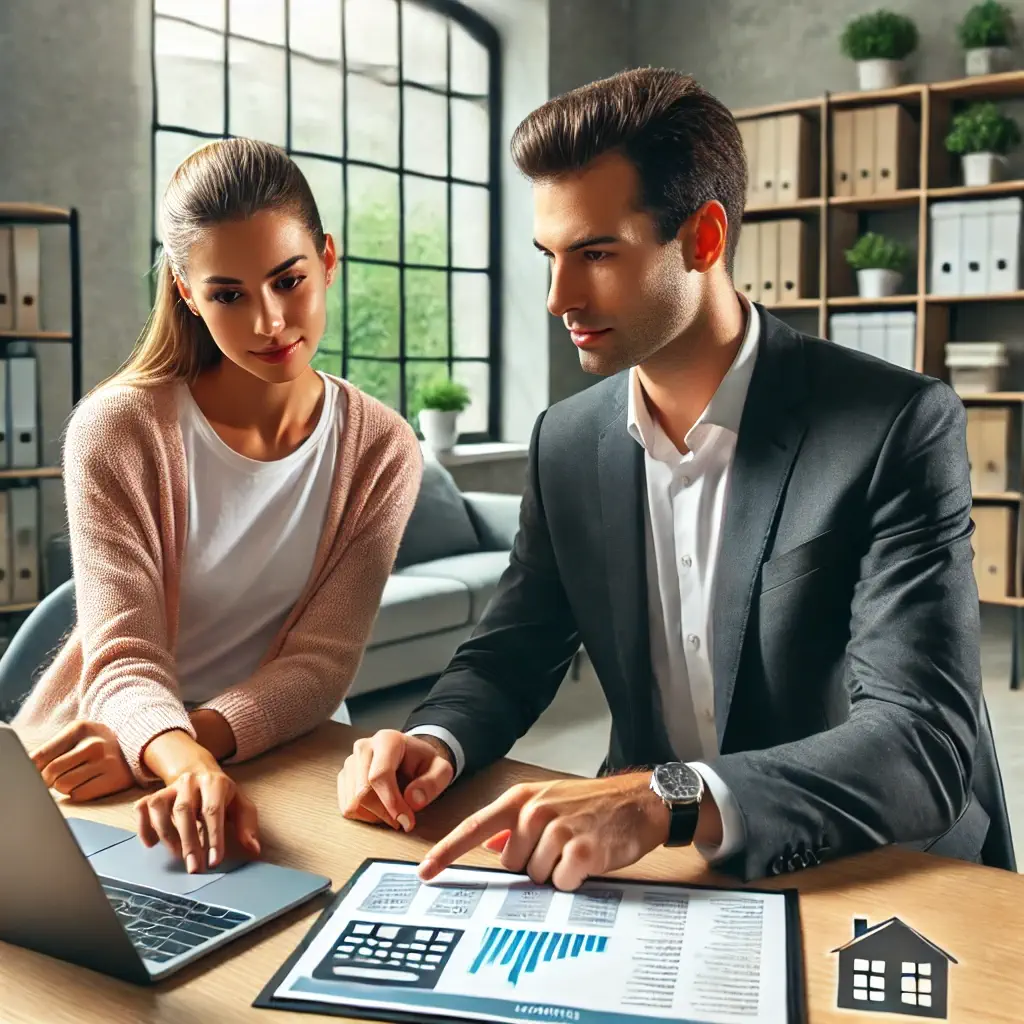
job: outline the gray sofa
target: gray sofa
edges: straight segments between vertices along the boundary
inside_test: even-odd
[[[460,492],[448,471],[430,456],[425,461],[421,489],[401,543],[393,571],[385,587],[380,608],[362,664],[348,694],[349,698],[442,672],[458,645],[473,632],[507,564],[517,529],[521,499],[518,495]]]

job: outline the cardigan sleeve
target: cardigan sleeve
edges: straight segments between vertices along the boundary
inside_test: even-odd
[[[134,776],[141,784],[156,780],[140,760],[144,748],[155,736],[175,728],[196,735],[178,693],[173,656],[169,647],[161,514],[160,441],[148,438],[139,397],[117,390],[87,399],[73,415],[66,434],[64,448],[66,502],[83,667],[79,684],[78,717],[104,723],[115,733]]]
[[[417,496],[422,474],[422,457],[417,439],[411,428],[396,416],[385,443],[371,446],[361,457],[377,463],[376,471],[365,473],[357,470],[354,480],[364,479],[366,492],[351,491],[336,542],[343,549],[331,553],[328,572],[287,634],[278,654],[243,682],[229,688],[202,706],[220,712],[233,731],[237,748],[228,762],[242,762],[308,731],[329,718],[343,700],[360,665],[379,608],[381,597]],[[345,528],[350,505],[358,519]]]

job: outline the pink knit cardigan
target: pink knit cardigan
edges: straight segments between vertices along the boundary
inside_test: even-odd
[[[181,567],[187,531],[188,477],[174,385],[153,387],[107,386],[86,398],[71,417],[64,444],[64,471],[77,610],[76,626],[12,723],[26,742],[37,742],[77,718],[98,721],[111,727],[138,782],[155,781],[141,759],[145,746],[160,733],[177,728],[196,736],[178,691],[175,668]],[[230,761],[243,761],[301,734],[327,719],[344,697],[359,666],[404,529],[418,493],[423,463],[415,433],[398,414],[341,379],[330,378],[327,385],[344,389],[346,412],[333,486],[312,572],[300,597],[254,674],[203,705],[222,714],[235,734],[236,750]]]

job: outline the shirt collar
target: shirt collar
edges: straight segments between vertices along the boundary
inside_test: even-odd
[[[761,331],[760,317],[753,305],[741,299],[746,311],[746,327],[743,341],[729,369],[706,407],[685,437],[686,446],[692,450],[698,447],[707,427],[718,426],[738,434],[743,410],[755,362],[756,353]],[[654,453],[661,430],[657,426],[648,409],[639,375],[634,366],[629,373],[627,412],[627,428],[631,436],[646,450]]]

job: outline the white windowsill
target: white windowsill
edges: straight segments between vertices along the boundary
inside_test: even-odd
[[[435,459],[445,466],[456,466],[476,463],[495,462],[527,457],[529,447],[527,443],[496,442],[472,444],[458,444],[450,451],[437,455],[422,441],[421,446],[425,459]]]

